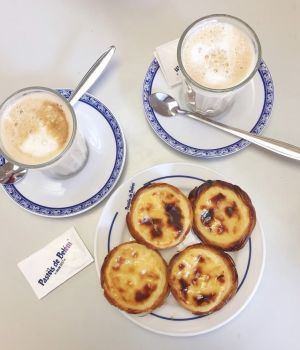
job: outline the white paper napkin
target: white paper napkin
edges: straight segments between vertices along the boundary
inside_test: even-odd
[[[73,226],[64,233],[41,249],[19,263],[18,266],[33,289],[37,297],[40,299],[46,295],[58,286],[80,271],[91,263],[94,260]]]
[[[156,48],[154,52],[154,55],[158,62],[160,66],[163,75],[165,79],[169,86],[174,86],[180,83],[181,79],[179,73],[179,67],[177,61],[177,47],[179,39],[177,39],[162,45]]]

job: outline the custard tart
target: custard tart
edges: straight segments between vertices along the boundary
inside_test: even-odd
[[[169,293],[169,289],[167,281],[167,265],[165,261],[157,251],[147,247],[134,241],[130,241],[119,245],[110,251],[104,260],[101,270],[101,285],[104,291],[104,295],[111,304],[126,312],[134,314],[146,313],[150,312],[161,305]]]
[[[255,226],[256,222],[256,214],[250,198],[246,192],[237,186],[227,182],[219,180],[208,181],[192,190],[189,195],[193,210],[193,230],[202,242],[218,247],[226,251],[233,251],[241,249],[245,245]]]
[[[168,282],[170,286],[171,292],[179,304],[194,314],[199,315],[205,315],[210,314],[222,308],[236,293],[238,284],[238,277],[234,262],[230,256],[219,248],[200,243],[189,246],[182,251],[176,254],[171,260],[168,267]]]
[[[172,247],[177,245],[184,240],[191,228],[192,224],[192,209],[191,204],[185,194],[176,187],[165,183],[153,183],[139,189],[132,198],[130,209],[126,218],[129,231],[135,240],[148,246],[155,249],[163,249]]]

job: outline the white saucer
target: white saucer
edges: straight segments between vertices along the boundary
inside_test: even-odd
[[[172,118],[167,118],[160,115],[155,112],[150,105],[148,99],[150,94],[156,92],[164,92],[170,94],[180,102],[180,85],[170,88],[166,82],[163,76],[158,62],[155,58],[150,65],[144,80],[143,91],[143,103],[147,119],[156,134],[166,143],[174,149],[185,154],[192,156],[206,158],[214,158],[232,154],[246,147],[249,142],[208,126],[186,117],[180,116]],[[271,114],[274,97],[274,89],[271,75],[265,63],[262,61],[258,71],[254,77],[243,89],[234,103],[231,109],[218,116],[217,120],[225,124],[258,134],[262,132]]]
[[[29,170],[27,174],[23,180],[15,185],[8,185],[2,186],[11,199],[15,201],[18,205],[34,214],[50,217],[66,217],[76,215],[86,211],[90,209],[102,201],[112,190],[116,184],[121,174],[125,160],[126,149],[124,136],[120,127],[116,119],[108,109],[99,101],[94,97],[86,93],[75,106],[75,110],[78,122],[78,126],[84,135],[89,147],[89,157],[86,165],[79,173],[67,179],[59,180],[48,177],[38,170]],[[59,92],[67,98],[71,95],[71,90],[67,89],[60,89]],[[5,160],[0,156],[0,165]]]
[[[258,219],[256,225],[249,240],[243,249],[230,254],[235,262],[239,279],[238,292],[222,309],[208,316],[197,316],[190,313],[177,304],[172,295],[169,296],[163,306],[151,313],[143,316],[129,314],[122,312],[129,320],[144,328],[157,333],[175,336],[189,336],[206,333],[224,325],[240,313],[252,298],[258,286],[262,276],[264,266],[265,254],[264,235]],[[109,199],[102,212],[96,231],[94,247],[94,254],[97,273],[100,280],[100,271],[104,258],[111,249],[123,242],[133,240],[126,226],[126,215],[129,209],[131,199],[135,191],[147,183],[156,181],[169,183],[175,185],[186,194],[194,188],[209,179],[224,179],[223,175],[216,173],[209,169],[189,164],[179,163],[157,165],[136,175],[118,188]],[[174,248],[166,250],[160,252],[167,262],[178,251],[193,243],[199,243],[199,239],[191,231],[183,243]]]

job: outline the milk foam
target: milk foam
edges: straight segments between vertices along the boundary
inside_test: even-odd
[[[65,148],[71,138],[73,122],[71,113],[59,97],[53,94],[45,92],[33,92],[17,99],[6,107],[2,113],[0,127],[1,140],[3,149],[11,159],[16,161],[25,165],[38,165],[50,161],[61,153]]]
[[[47,131],[46,127],[41,126],[38,132],[29,134],[22,144],[20,144],[20,148],[23,153],[30,154],[33,156],[38,158],[43,157],[47,157],[47,155],[51,154],[56,151],[59,147],[57,140],[51,135]]]
[[[182,60],[184,68],[191,78],[199,84],[208,88],[219,89],[225,89],[237,85],[250,75],[254,68],[257,59],[252,41],[246,34],[236,27],[228,23],[223,23],[213,20],[203,23],[187,36],[183,44],[182,53]]]

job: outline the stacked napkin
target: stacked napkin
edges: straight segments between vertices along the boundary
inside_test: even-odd
[[[179,73],[179,68],[177,60],[177,47],[179,39],[177,39],[160,46],[155,49],[154,55],[158,62],[165,79],[169,86],[174,86],[180,83],[181,79]]]

